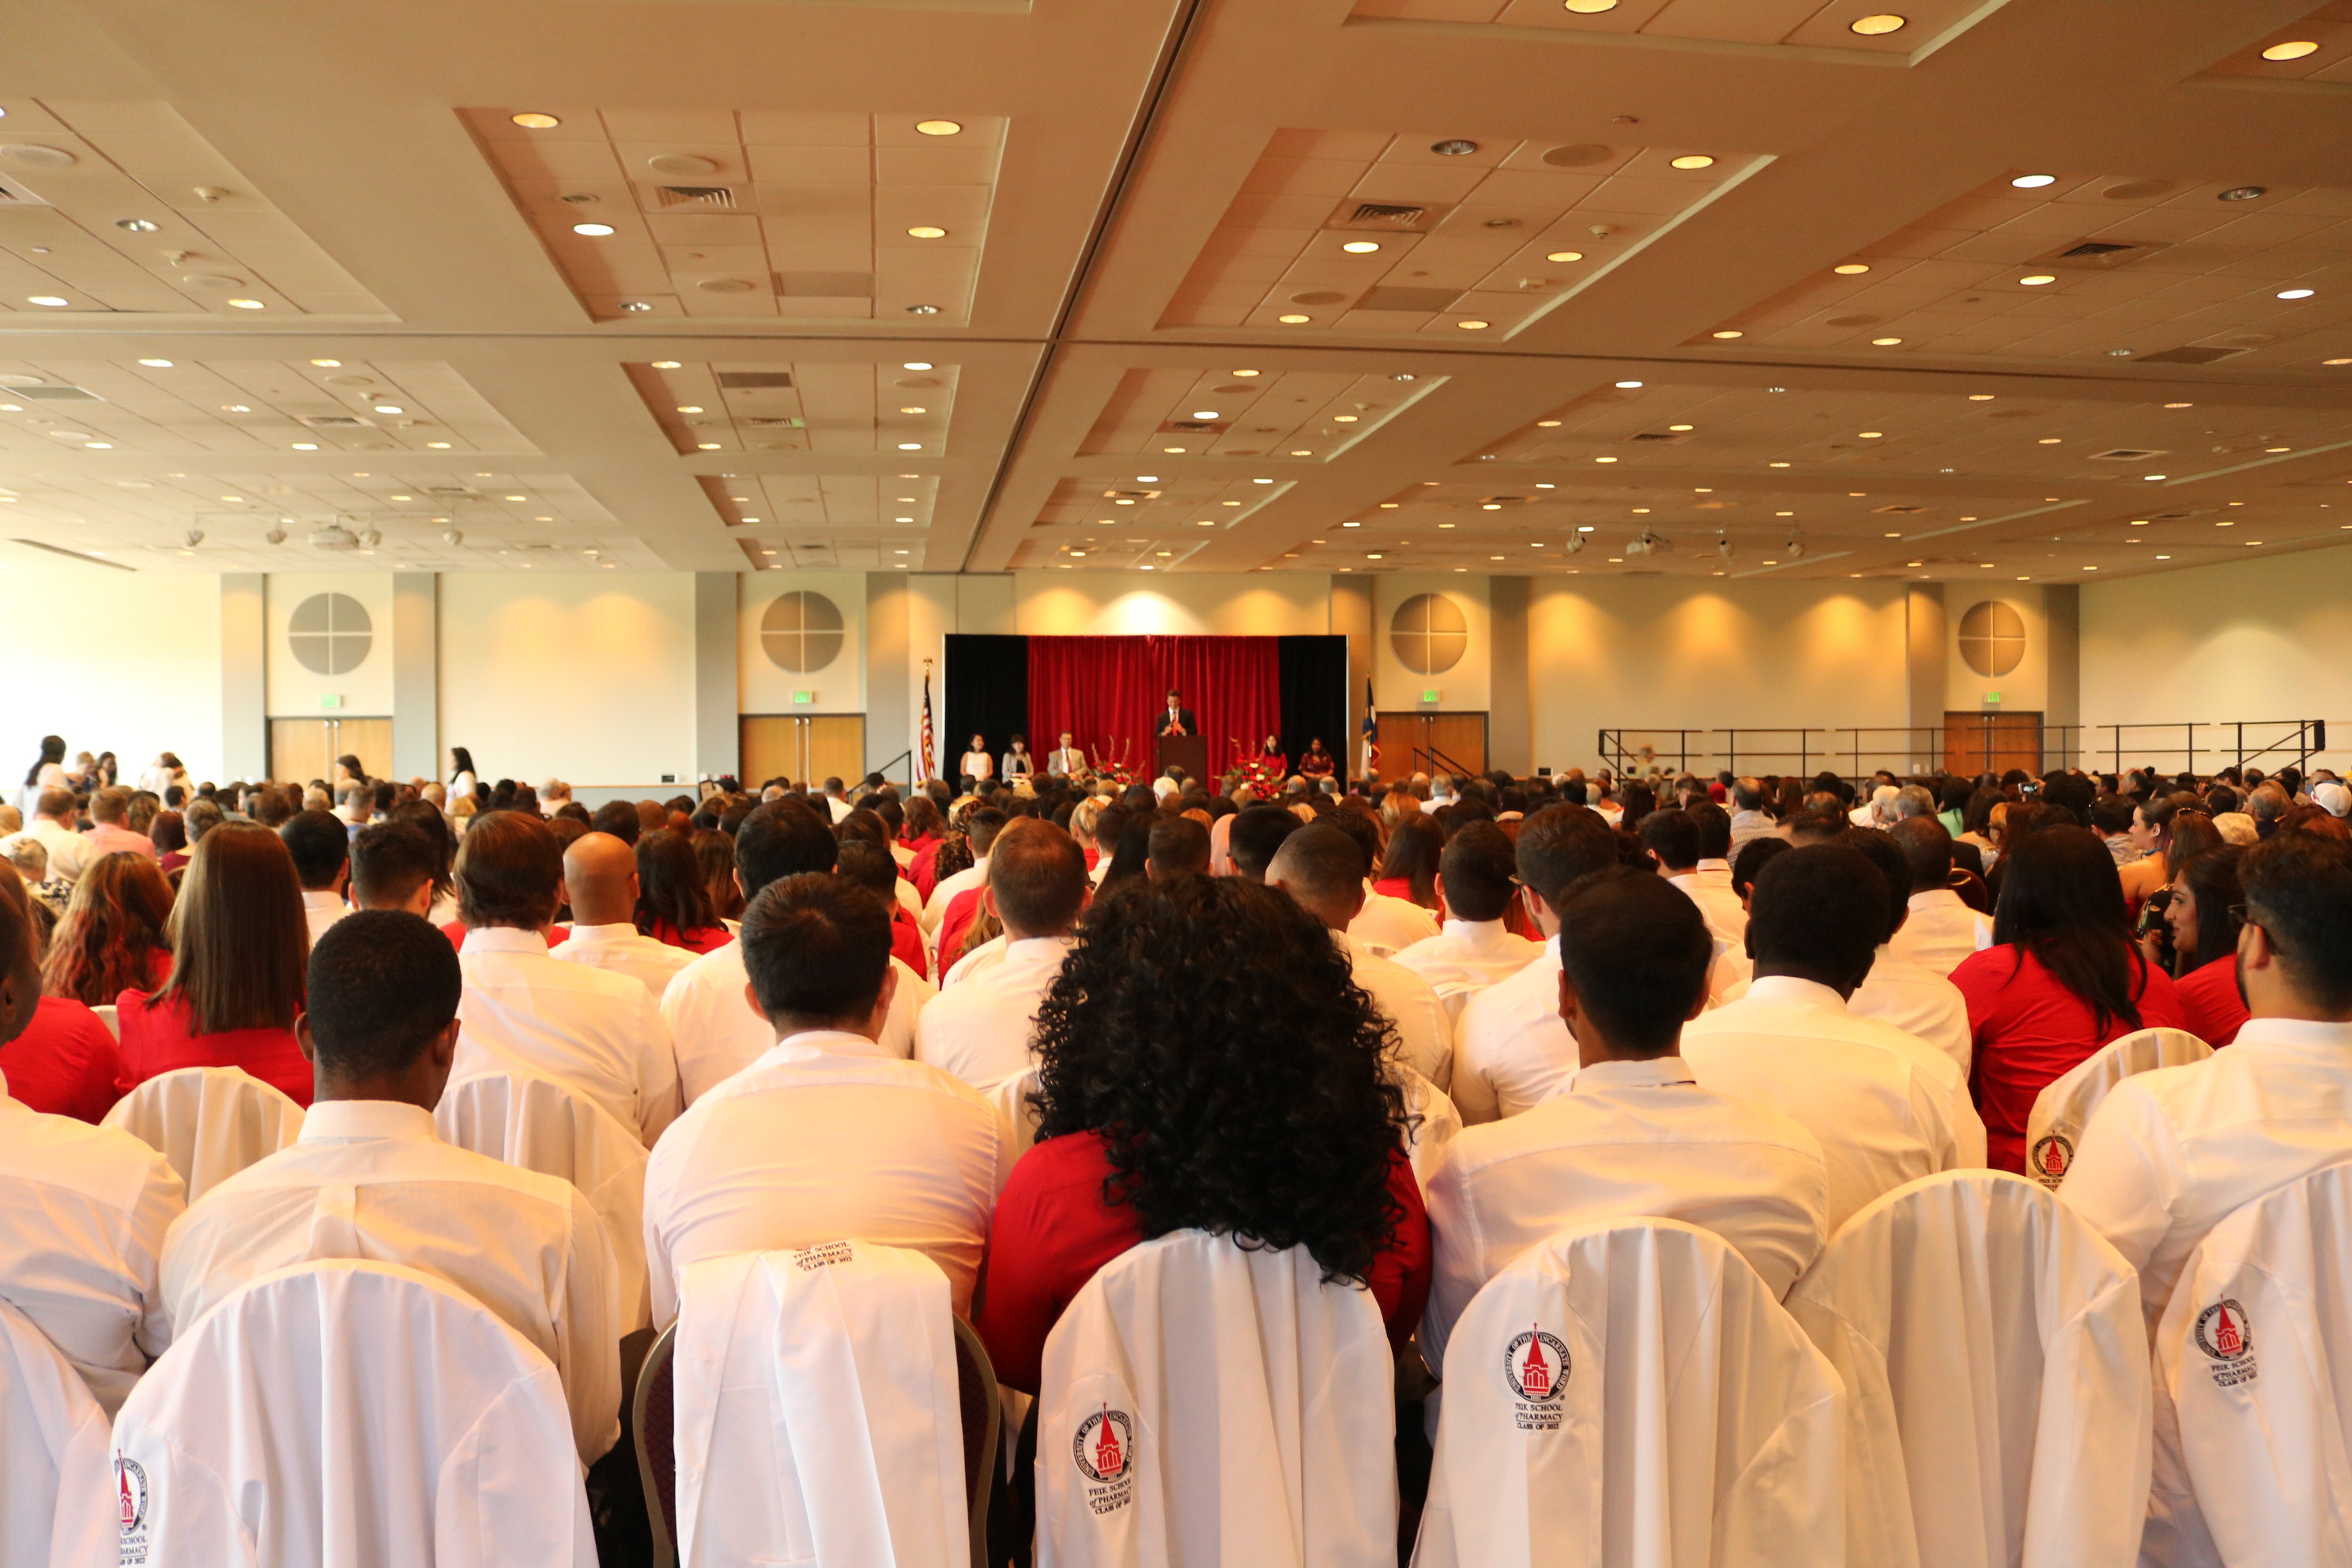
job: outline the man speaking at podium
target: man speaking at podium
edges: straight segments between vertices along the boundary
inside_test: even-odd
[[[1155,735],[1160,738],[1192,736],[1199,733],[1192,710],[1181,706],[1181,693],[1171,690],[1167,693],[1166,707]]]

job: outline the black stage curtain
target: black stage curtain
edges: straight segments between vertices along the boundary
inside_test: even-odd
[[[1278,638],[1280,697],[1283,720],[1282,745],[1294,771],[1311,740],[1320,738],[1344,777],[1354,771],[1356,729],[1350,724],[1348,686],[1348,638],[1344,636],[1287,636]]]
[[[939,753],[936,763],[942,776],[952,782],[959,775],[961,760],[973,733],[984,735],[990,752],[1001,761],[1013,732],[1027,732],[1028,639],[1022,636],[952,634],[946,637],[943,721],[938,733]],[[1033,754],[1043,754],[1034,737],[1029,737]]]

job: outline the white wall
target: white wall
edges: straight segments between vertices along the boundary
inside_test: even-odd
[[[220,580],[214,575],[169,572],[121,573],[98,567],[28,570],[0,571],[0,592],[8,608],[0,617],[0,671],[5,671],[5,696],[0,696],[0,782],[13,801],[46,733],[59,733],[68,742],[68,758],[81,750],[116,752],[124,779],[132,779],[160,750],[176,752],[195,779],[223,780]]]
[[[1373,579],[1373,668],[1376,706],[1384,710],[1470,711],[1488,709],[1491,699],[1492,626],[1486,576],[1473,574],[1398,573],[1377,574]],[[1392,629],[1395,614],[1406,601],[1422,594],[1441,594],[1462,610],[1469,630],[1465,650],[1458,663],[1436,674],[1421,674],[1409,669],[1396,655]],[[1421,694],[1433,689],[1441,694],[1435,703],[1423,705]]]
[[[738,705],[744,714],[853,713],[866,710],[864,639],[867,594],[865,574],[854,573],[756,573],[738,576]],[[814,671],[786,671],[770,659],[761,640],[761,619],[773,601],[789,591],[820,594],[841,612],[845,633],[841,651],[828,666]],[[814,701],[796,705],[794,694],[811,692]]]
[[[1528,636],[1535,763],[1558,769],[1595,764],[1598,729],[1635,727],[1901,726],[1907,722],[1907,668],[1903,586],[1894,583],[1831,584],[1759,581],[1711,587],[1667,579],[1604,581],[1564,578],[1537,581],[1529,596]]]
[[[690,574],[445,574],[440,582],[438,721],[443,746],[467,745],[485,778],[510,777],[537,784],[552,774],[578,785],[652,784],[669,773],[683,784],[693,779],[695,690],[694,585]]]
[[[335,717],[387,716],[393,713],[393,574],[377,572],[363,574],[269,574],[266,584],[267,708],[268,716],[316,718],[330,712]],[[293,608],[318,593],[340,593],[358,602],[370,617],[373,634],[367,655],[356,668],[340,675],[321,675],[304,668],[293,655],[287,636]],[[321,703],[328,695],[341,698],[340,706],[330,711]]]
[[[2050,622],[2043,589],[2036,585],[2010,584],[1980,585],[1963,580],[1945,584],[1947,711],[1998,710],[2043,713],[2050,706],[2051,647]],[[2026,628],[2023,656],[2016,668],[2002,676],[1986,678],[1969,668],[1959,649],[1960,630],[1969,610],[1987,601],[2004,603],[2016,611]],[[1993,691],[2000,695],[1998,704],[1986,700]]]
[[[1329,579],[1318,574],[1176,574],[1142,579],[1086,573],[1024,572],[1013,574],[1017,601],[1013,630],[1026,636],[1243,635],[1323,635],[1329,631]]]

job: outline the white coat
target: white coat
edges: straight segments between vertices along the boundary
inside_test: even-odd
[[[820,1568],[964,1568],[971,1562],[958,1376],[948,1280],[920,1252],[843,1240],[803,1250],[732,1255],[688,1268],[673,1355],[677,1525],[681,1568],[725,1568],[775,1561]]]
[[[1674,1220],[1627,1217],[1569,1228],[1524,1253],[1483,1289],[1455,1324],[1444,1355],[1444,1405],[1413,1568],[1840,1568],[1844,1561],[1841,1468],[1844,1398],[1835,1373],[1737,1252],[1714,1234]]]
[[[1370,1291],[1348,1283],[1329,1284],[1305,1248],[1255,1252],[1200,1231],[1182,1230],[1139,1245],[1105,1266],[1084,1287],[1049,1334],[1044,1352],[1037,1467],[1037,1568],[1392,1568],[1399,1505],[1393,1458],[1393,1359]]]
[[[1973,1169],[1933,1174],[1892,1192],[1849,1219],[1787,1300],[1788,1308],[1837,1369],[1849,1392],[1848,1562],[1881,1568],[2132,1568],[2148,1482],[2150,1392],[2135,1274],[2116,1251],[2051,1194],[2009,1173]]]
[[[2160,1027],[2137,1030],[2116,1038],[2042,1089],[2029,1114],[2026,1172],[2051,1190],[2060,1187],[2093,1115],[2116,1086],[2135,1074],[2203,1061],[2214,1054],[2210,1047],[2187,1030]]]
[[[283,1091],[236,1068],[201,1067],[176,1069],[143,1081],[110,1110],[100,1125],[127,1131],[162,1153],[186,1185],[186,1201],[192,1204],[215,1184],[293,1142],[300,1132],[304,1109]]]
[[[115,1563],[116,1524],[109,1423],[77,1370],[21,1312],[0,1302],[0,1562],[11,1568],[95,1568]]]
[[[394,1265],[340,1259],[299,1265],[253,1280],[196,1322],[135,1388],[114,1423],[121,1568],[409,1568],[429,1563],[436,1568],[594,1568],[594,1542],[564,1393],[552,1363],[488,1310],[432,1276]]]

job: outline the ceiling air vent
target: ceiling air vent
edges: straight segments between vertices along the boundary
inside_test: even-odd
[[[1642,443],[1679,443],[1686,438],[1685,435],[1668,432],[1641,432],[1630,437],[1633,441]]]
[[[731,390],[769,390],[792,388],[794,384],[791,373],[764,371],[748,372],[722,372],[718,373],[717,380],[720,388]]]
[[[2150,449],[2118,447],[2089,455],[2088,460],[2137,463],[2165,456],[2168,449]]]
[[[2105,270],[2138,260],[2170,247],[2167,242],[2127,242],[2084,239],[2047,251],[2033,259],[2036,264],[2063,267],[2071,269]]]
[[[329,416],[297,416],[297,422],[309,427],[336,429],[365,427],[372,427],[373,422],[363,417],[343,415]]]
[[[803,418],[788,416],[761,416],[743,418],[738,422],[746,428],[801,428],[805,426]]]
[[[732,209],[736,206],[735,192],[730,188],[719,186],[661,185],[656,188],[657,204],[664,208],[692,206]]]
[[[1156,489],[1113,489],[1102,492],[1104,499],[1140,501],[1158,499],[1161,492]]]
[[[1874,514],[1904,516],[1919,515],[1927,510],[1926,507],[1914,505],[1889,505],[1871,510]]]
[[[101,401],[96,394],[78,386],[64,384],[48,384],[15,387],[10,388],[11,395],[31,400],[54,401],[79,401],[82,400]]]
[[[1381,286],[1368,290],[1356,303],[1356,310],[1396,311],[1425,314],[1451,310],[1460,297],[1460,291],[1443,288]]]
[[[2133,244],[2110,242],[2084,241],[2060,253],[2060,258],[2089,258],[2108,257],[2134,251],[2142,247]]]
[[[0,176],[0,207],[47,206],[51,205],[28,188],[5,176]]]
[[[424,487],[422,492],[437,502],[453,503],[479,499],[479,492],[464,486],[442,486],[438,487]]]
[[[1196,420],[1177,420],[1169,422],[1161,426],[1161,433],[1221,433],[1227,427],[1223,422]]]
[[[1427,214],[1428,209],[1421,205],[1373,203],[1360,203],[1345,221],[1356,225],[1371,225],[1397,228],[1417,227]]]
[[[2139,364],[2171,364],[2199,366],[2210,364],[2252,351],[2248,347],[2232,348],[2195,346],[2184,346],[2137,357],[2132,363]]]
[[[351,531],[340,524],[329,523],[313,529],[309,535],[308,543],[314,549],[335,551],[350,551],[357,548],[357,539]]]

